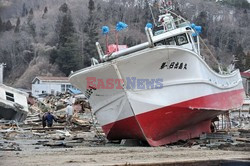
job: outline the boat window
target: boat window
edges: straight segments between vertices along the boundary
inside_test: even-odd
[[[6,92],[6,100],[10,101],[15,102],[14,98],[14,94],[12,93]]]
[[[197,43],[197,36],[193,36],[194,42]]]
[[[191,44],[192,42],[192,41],[189,34],[187,35],[190,42]]]
[[[172,38],[168,38],[160,41],[154,44],[157,46],[164,45],[176,45],[176,43],[174,37],[170,37]]]
[[[176,41],[177,45],[183,45],[188,43],[188,41],[186,35],[187,34],[182,34],[177,36],[176,37]]]
[[[168,45],[176,45],[176,43],[174,37],[173,37],[166,39],[167,46]]]
[[[170,23],[166,25],[167,31],[173,30],[174,28],[171,23]]]
[[[162,45],[179,45],[177,46],[183,45],[188,43],[188,40],[186,34],[180,34],[180,35],[173,37],[169,37],[171,38],[164,39],[154,44],[157,46]]]

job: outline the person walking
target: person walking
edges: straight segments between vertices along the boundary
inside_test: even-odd
[[[42,124],[43,128],[45,128],[47,124],[46,125],[46,121],[47,111],[42,117]]]
[[[66,111],[66,124],[69,126],[71,126],[71,122],[73,114],[73,110],[72,103],[68,102],[67,104]]]
[[[53,121],[57,122],[55,121],[57,121],[54,115],[53,115],[49,112],[48,112],[45,118],[46,123],[47,121],[47,126],[50,127],[54,126],[53,125]]]

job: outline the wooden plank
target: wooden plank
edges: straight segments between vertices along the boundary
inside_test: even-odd
[[[250,143],[250,139],[244,138],[236,138],[236,141],[245,142]]]

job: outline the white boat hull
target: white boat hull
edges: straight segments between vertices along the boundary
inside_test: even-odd
[[[90,96],[89,100],[94,113],[109,139],[136,138],[148,141],[149,145],[156,146],[161,145],[183,139],[187,139],[197,136],[202,132],[210,132],[210,120],[222,112],[241,107],[244,96],[244,92],[241,77],[238,70],[229,75],[220,75],[211,70],[203,60],[197,55],[189,50],[175,46],[157,46],[159,47],[150,48],[104,63],[79,71],[70,76],[70,82],[84,92],[90,84],[93,90],[88,90]],[[120,79],[124,80],[123,88],[119,87],[117,82],[113,87],[105,84],[108,79],[115,80]],[[144,83],[139,82],[133,83],[134,78],[138,81],[144,78]],[[96,82],[87,82],[92,78],[96,78]],[[154,80],[153,89],[148,83]],[[100,80],[104,82],[103,86]]]

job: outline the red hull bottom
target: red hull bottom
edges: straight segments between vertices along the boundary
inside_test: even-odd
[[[185,140],[197,137],[201,134],[210,132],[211,120],[222,112],[241,105],[243,101],[243,90],[236,91],[202,97],[165,107],[135,116],[120,120],[102,127],[109,140],[132,139],[138,139],[147,141],[151,146],[158,146],[171,143],[180,140]],[[232,99],[233,103],[224,101],[228,101],[228,95]]]
[[[201,134],[210,132],[211,121],[210,119],[192,124],[192,120],[193,122],[198,121],[193,117],[189,119],[187,118],[191,116],[181,113],[176,117],[172,116],[167,118],[157,120],[153,120],[147,117],[142,116],[142,115],[134,117],[127,118],[111,124],[102,127],[109,140],[133,139],[145,140],[152,146],[158,146],[175,142],[179,140],[185,140],[197,137]],[[149,115],[154,118],[153,114]],[[165,114],[168,114],[166,109]],[[189,111],[196,112],[196,111],[189,110]],[[156,111],[155,114],[159,114]],[[218,112],[215,113],[218,114]],[[196,114],[199,115],[199,113]],[[144,124],[147,123],[147,125]]]

